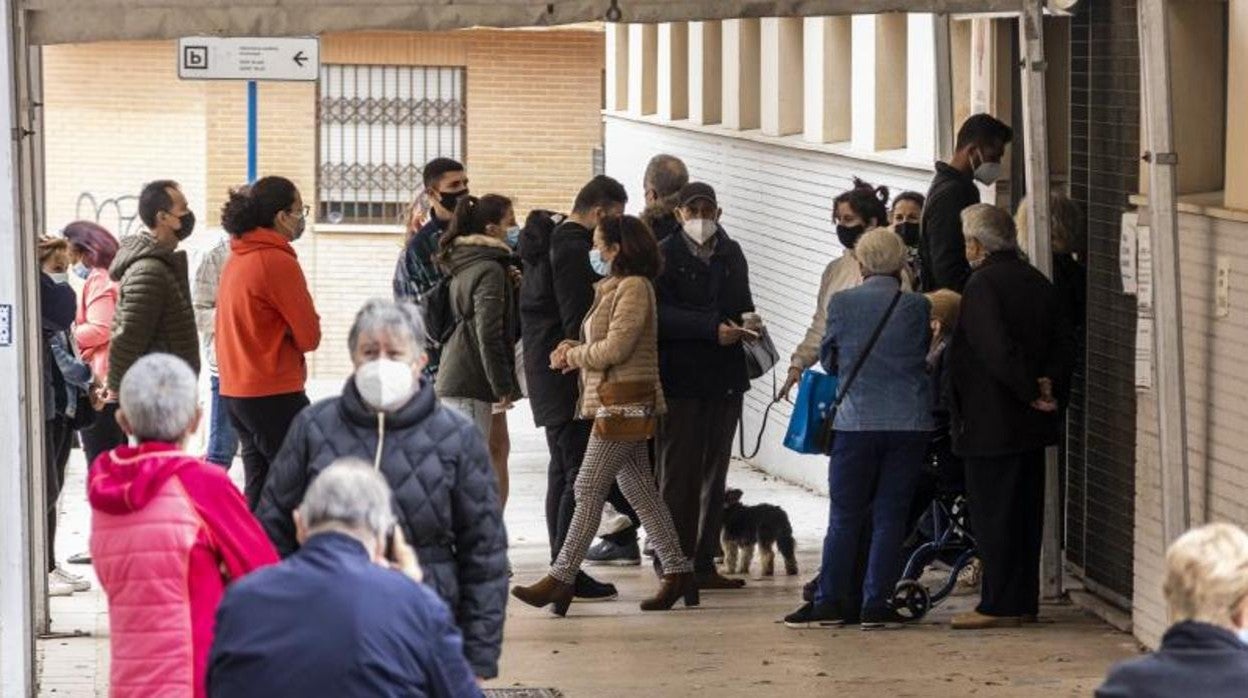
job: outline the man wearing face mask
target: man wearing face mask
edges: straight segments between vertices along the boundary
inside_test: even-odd
[[[300,238],[306,227],[307,210],[295,185],[286,178],[269,176],[231,192],[221,212],[222,225],[231,236],[230,253],[221,274],[216,311],[216,352],[219,375],[219,391],[239,438],[245,474],[245,492],[250,509],[255,510],[270,467],[282,445],[291,421],[309,402],[304,389],[307,375],[305,354],[318,348],[321,337],[320,323],[292,242]]]
[[[145,185],[139,197],[139,216],[148,230],[123,238],[109,274],[120,285],[111,334],[108,387],[113,394],[117,393],[126,372],[141,356],[157,352],[170,353],[182,359],[197,373],[200,365],[198,336],[192,302],[186,253],[177,249],[180,242],[190,236],[195,227],[195,219],[178,184],[169,180],[158,180]]]
[[[428,202],[430,215],[427,222],[417,230],[411,232],[397,263],[392,285],[395,300],[403,300],[420,305],[425,295],[444,277],[435,259],[442,235],[449,229],[458,201],[469,194],[468,178],[463,164],[450,158],[439,157],[428,162],[422,170],[424,195]],[[427,377],[435,377],[440,361],[440,347],[430,346],[429,351],[429,363],[425,370]]]
[[[945,288],[961,293],[970,272],[964,253],[963,233],[960,215],[963,209],[980,202],[980,193],[976,183],[991,185],[999,178],[1006,145],[1012,141],[1012,128],[988,114],[974,114],[965,121],[957,134],[955,155],[948,163],[936,162],[936,174],[928,193],[926,205],[923,210],[919,248],[922,291],[932,291]]]
[[[656,442],[658,457],[656,469],[661,493],[671,513],[684,554],[694,560],[698,586],[703,589],[736,589],[745,585],[742,580],[724,578],[715,568],[714,559],[719,547],[725,486],[733,439],[742,410],[743,395],[750,385],[741,341],[749,334],[741,325],[743,314],[755,311],[748,276],[748,265],[739,244],[729,238],[718,222],[721,213],[713,187],[696,181],[681,188],[677,213],[683,227],[681,234],[668,237],[660,245],[665,261],[663,272],[656,280],[659,323],[659,365],[668,412],[660,421]]]

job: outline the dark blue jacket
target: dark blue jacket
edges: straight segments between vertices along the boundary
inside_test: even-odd
[[[659,245],[664,258],[664,269],[655,282],[659,324],[658,342],[661,379],[665,397],[680,399],[720,399],[745,393],[750,386],[744,351],[740,343],[725,347],[718,344],[718,326],[725,322],[742,323],[742,314],[755,310],[749,282],[748,264],[739,244],[729,238],[721,226],[717,234],[716,246],[708,264],[694,255],[683,233],[670,234]]]
[[[353,380],[348,380],[341,396],[317,402],[300,412],[289,429],[282,448],[271,466],[256,514],[279,553],[286,557],[298,549],[292,515],[312,481],[337,459],[354,456],[372,464],[381,445],[380,469],[394,493],[394,509],[406,538],[415,548],[428,585],[448,603],[464,636],[464,653],[477,676],[494,679],[500,654],[507,593],[507,543],[496,479],[484,439],[469,419],[439,403],[428,380],[408,403],[385,417],[384,434],[379,440],[378,414],[365,406]]]
[[[280,564],[258,570],[230,586],[219,608],[208,676],[209,695],[224,698],[330,697],[466,697],[482,695],[462,653],[461,637],[444,603],[428,587],[372,562],[361,543],[341,533],[324,533],[313,536],[295,555]]]
[[[1095,693],[1096,698],[1225,698],[1244,696],[1248,691],[1248,646],[1229,630],[1201,622],[1186,621],[1175,624],[1164,635],[1159,650],[1149,655],[1123,662],[1112,668],[1105,682]]]

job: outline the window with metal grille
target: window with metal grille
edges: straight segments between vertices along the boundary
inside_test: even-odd
[[[463,160],[466,122],[463,68],[447,67],[358,65],[323,65],[320,72],[318,194],[317,221],[325,223],[397,224],[422,186],[421,169],[430,159],[441,156]]]

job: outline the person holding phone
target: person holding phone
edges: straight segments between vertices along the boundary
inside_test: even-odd
[[[324,695],[343,696],[397,695],[442,698],[481,696],[481,691],[463,654],[463,639],[448,608],[433,590],[423,584],[420,566],[391,510],[391,491],[384,476],[363,460],[345,459],[334,462],[312,483],[294,515],[301,549],[287,560],[243,580],[230,589],[220,607],[208,678],[209,695],[234,698]]]

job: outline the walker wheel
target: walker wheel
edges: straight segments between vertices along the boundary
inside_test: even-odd
[[[915,580],[902,580],[896,585],[892,601],[893,608],[902,616],[911,621],[918,621],[924,617],[931,607],[931,601],[929,592],[925,586]]]

